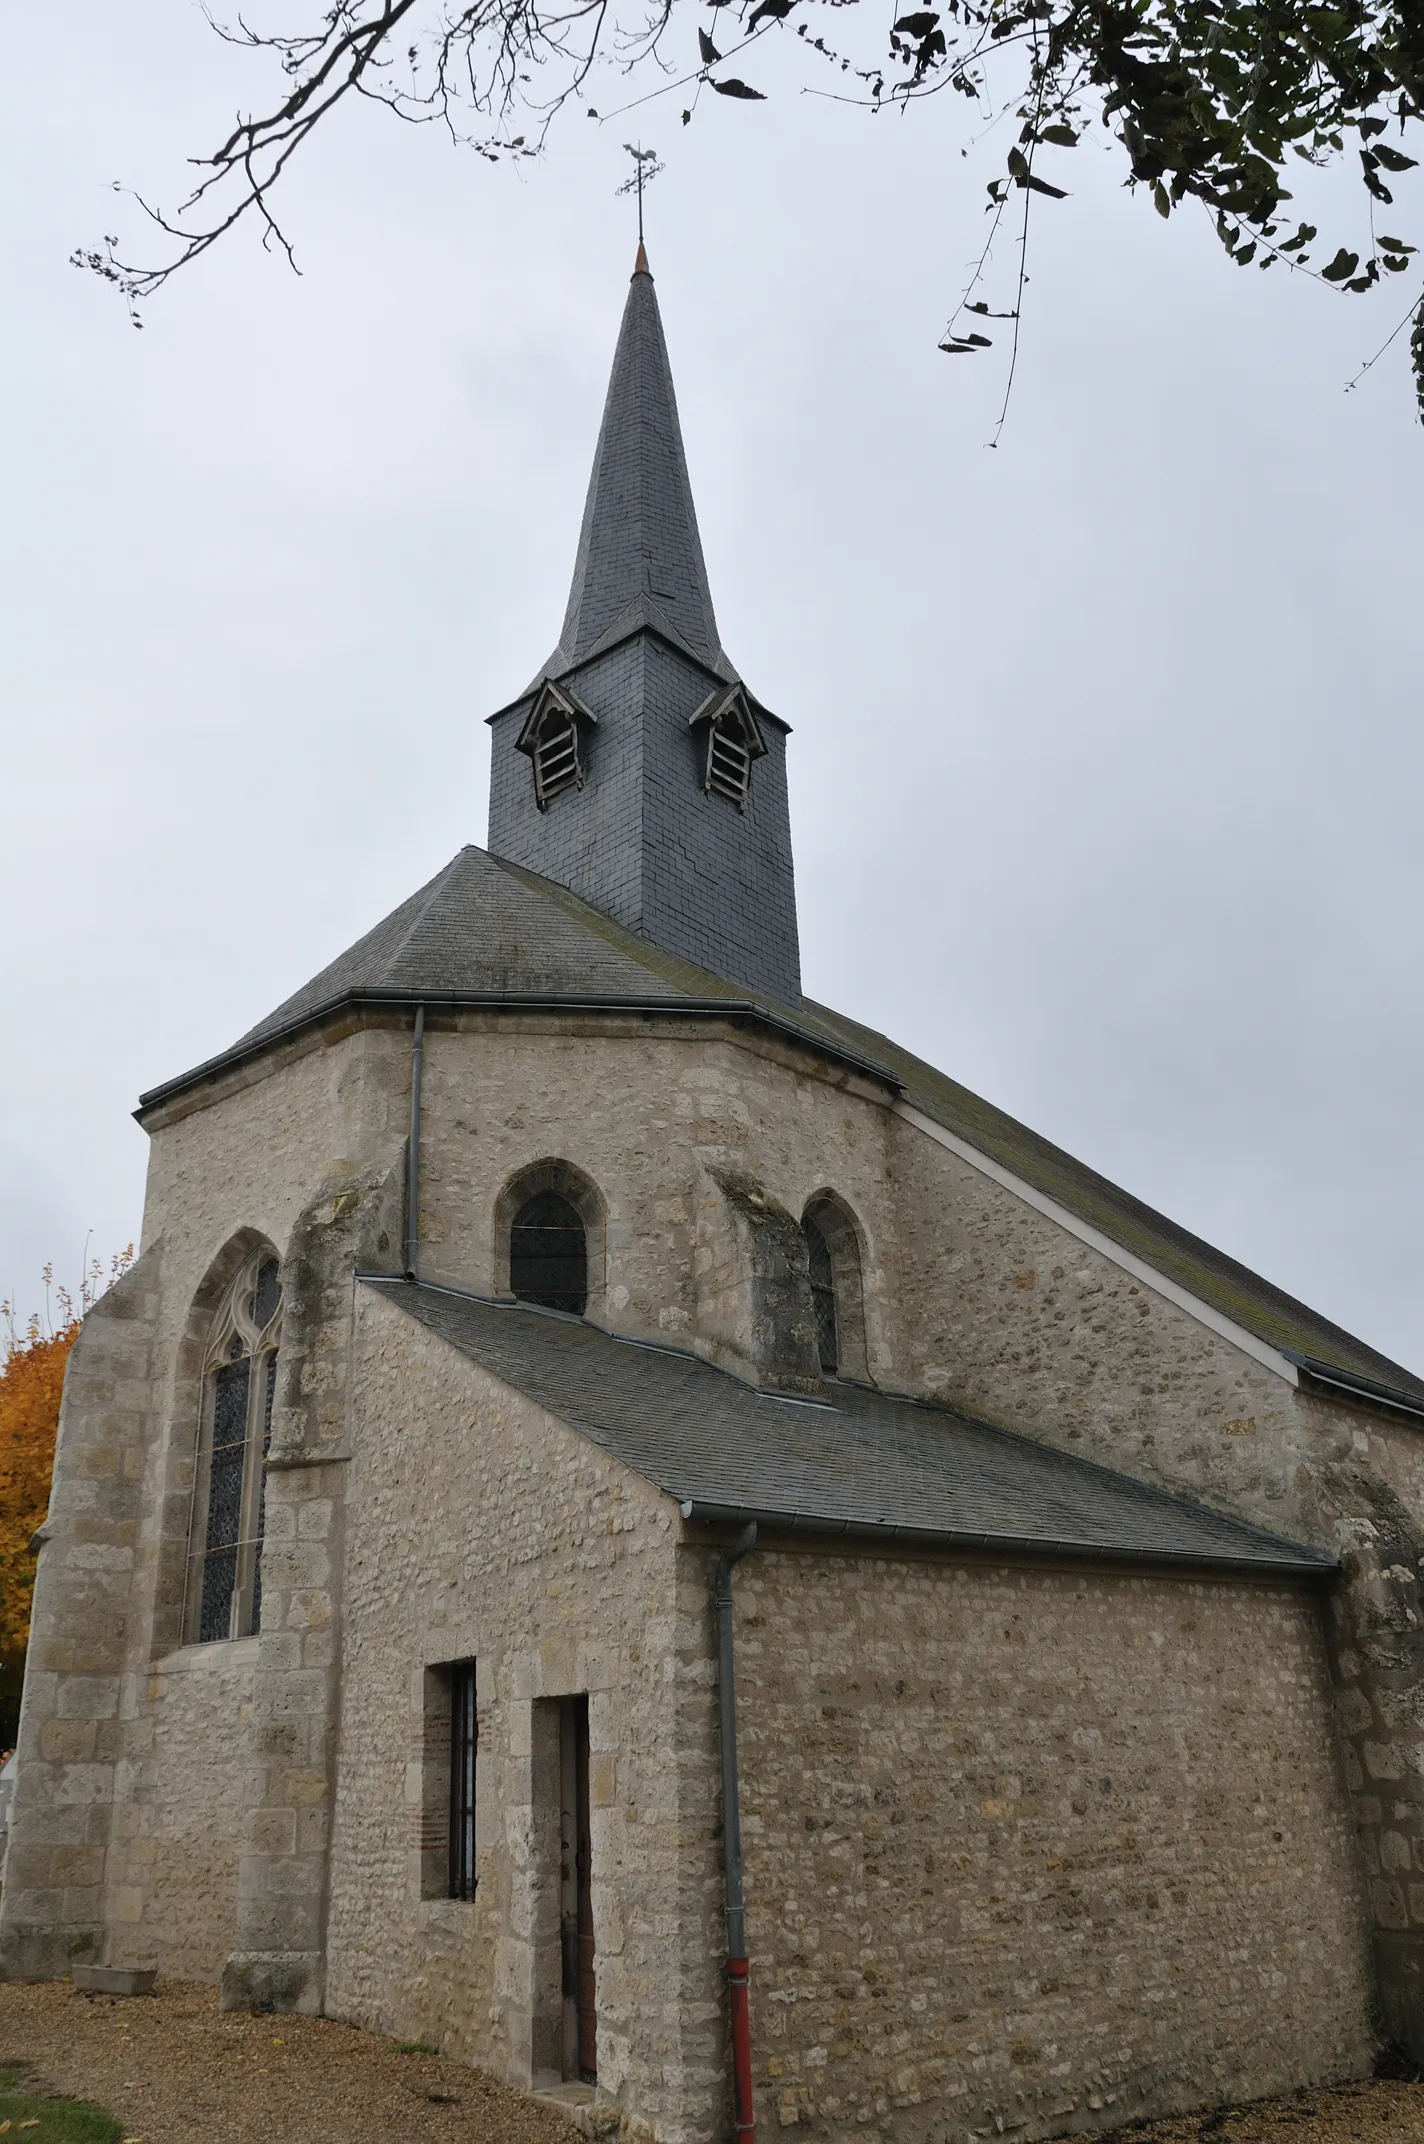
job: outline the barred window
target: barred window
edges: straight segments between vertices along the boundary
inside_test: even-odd
[[[282,1305],[279,1264],[266,1249],[250,1257],[233,1283],[215,1321],[206,1361],[189,1559],[187,1633],[190,1643],[243,1637],[260,1628],[261,1557],[265,1515],[265,1468],[270,1439]]]
[[[452,1899],[472,1900],[476,1890],[475,1807],[478,1720],[476,1696],[476,1662],[468,1660],[455,1663],[450,1667],[450,1810],[448,1894]]]

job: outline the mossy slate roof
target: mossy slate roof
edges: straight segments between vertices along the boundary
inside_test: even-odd
[[[825,1404],[764,1392],[688,1353],[605,1333],[580,1320],[520,1303],[499,1303],[415,1282],[362,1277],[370,1287],[506,1385],[522,1394],[672,1497],[695,1519],[728,1523],[753,1518],[776,1528],[938,1544],[951,1548],[1177,1564],[1279,1575],[1329,1576],[1333,1558],[1064,1452],[942,1408],[848,1384],[828,1383]]]
[[[807,998],[792,1006],[765,998],[666,953],[551,881],[472,845],[464,848],[433,879],[221,1055],[140,1098],[140,1115],[347,1006],[381,1004],[551,1006],[729,1017],[768,1024],[892,1085],[913,1108],[1274,1349],[1424,1404],[1424,1381],[1117,1186],[961,1084],[871,1029]]]

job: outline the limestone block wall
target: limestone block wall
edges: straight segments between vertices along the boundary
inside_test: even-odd
[[[373,1291],[358,1290],[354,1341],[357,1397],[347,1491],[340,1742],[328,1933],[327,2010],[402,2037],[427,2037],[522,2084],[551,2071],[559,2009],[557,1810],[546,1764],[552,1699],[588,1692],[600,2088],[667,2144],[705,2144],[724,2087],[716,1944],[716,1770],[706,1574],[681,1582],[676,1505],[527,1401],[508,1391]],[[440,1875],[445,1753],[426,1744],[430,1670],[471,1658],[478,1668],[477,1895],[471,1903],[420,1894]]]
[[[1384,2020],[1388,2033],[1424,2053],[1424,1469],[1424,1425],[1292,1383],[901,1119],[889,1139],[897,1230],[891,1293],[906,1319],[905,1353],[912,1387],[1338,1554],[1345,1573],[1326,1622],[1360,1853],[1368,1877]]]
[[[111,1963],[155,1965],[167,1976],[212,1982],[234,1940],[239,1864],[258,1642],[253,1639],[182,1649],[157,1660],[150,1672],[125,1679],[122,1760],[119,1764],[105,1886],[105,1942]]]
[[[100,1958],[105,1940],[104,1888],[116,1797],[122,1788],[124,1670],[141,1638],[135,1627],[135,1580],[145,1515],[143,1489],[150,1393],[163,1284],[162,1258],[151,1249],[91,1311],[69,1357],[49,1511],[43,1528],[18,1742],[19,1763],[0,1913],[0,1970],[37,1978],[64,1974],[73,1962]]]
[[[750,1174],[798,1218],[815,1191],[837,1189],[861,1221],[869,1349],[874,1374],[886,1383],[904,1382],[883,1321],[886,1244],[896,1224],[889,1196],[887,1144],[892,1127],[881,1091],[832,1067],[818,1072],[806,1054],[701,1026],[462,1016],[453,1028],[441,1020],[426,1029],[421,1207],[421,1276],[487,1293],[496,1287],[493,1223],[500,1190],[517,1172],[549,1156],[568,1160],[593,1180],[607,1204],[605,1321],[614,1328],[695,1345],[699,1340],[698,1235],[701,1206],[722,1200],[712,1172]]]
[[[1004,2133],[1031,2138],[1366,2072],[1370,2056],[1371,1979],[1365,1912],[1336,1747],[1317,1606],[1306,1593],[1254,1584],[758,1549],[737,1572],[738,1688],[759,2121],[850,2144],[917,2144]]]
[[[234,1940],[240,1852],[247,1816],[258,1645],[183,1648],[181,1613],[204,1351],[211,1317],[234,1270],[259,1242],[289,1252],[302,1214],[336,1169],[330,1224],[341,1236],[344,1157],[372,1149],[393,1115],[403,1132],[409,1048],[393,1033],[351,1033],[230,1077],[218,1090],[155,1113],[142,1255],[131,1273],[91,1311],[70,1362],[50,1516],[37,1587],[8,1884],[0,1908],[0,1970],[64,1972],[73,1957],[103,1956],[179,1974],[216,1975]],[[312,1348],[284,1347],[283,1375],[310,1359],[282,1400],[289,1424],[331,1413],[333,1382],[318,1335]],[[343,1361],[351,1265],[381,1255],[376,1230],[362,1257],[346,1252],[346,1301],[328,1336]],[[400,1235],[400,1171],[387,1240]]]

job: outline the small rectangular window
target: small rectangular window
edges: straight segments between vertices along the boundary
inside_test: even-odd
[[[476,1663],[472,1660],[454,1663],[450,1669],[450,1793],[448,1895],[452,1899],[473,1900],[476,1887],[475,1828],[475,1794],[478,1727],[476,1700]]]

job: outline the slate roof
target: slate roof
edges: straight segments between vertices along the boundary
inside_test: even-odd
[[[573,580],[559,645],[539,675],[558,676],[644,625],[662,631],[716,673],[734,678],[720,644],[690,485],[671,371],[652,277],[641,248],[624,309],[586,500]]]
[[[1333,1558],[1074,1456],[938,1407],[841,1383],[827,1386],[828,1406],[762,1393],[692,1355],[606,1334],[578,1320],[523,1304],[501,1304],[413,1282],[361,1277],[371,1287],[509,1387],[528,1397],[672,1497],[696,1520],[761,1522],[779,1528],[920,1542],[952,1548],[1128,1560],[1323,1578],[1336,1569]]]
[[[1424,1381],[1150,1207],[990,1103],[874,1030],[809,999],[787,1006],[701,970],[638,937],[554,882],[469,845],[420,890],[225,1052],[140,1098],[139,1114],[208,1080],[274,1042],[347,1006],[427,1003],[643,1010],[683,1016],[707,1014],[768,1024],[886,1082],[926,1116],[1263,1341],[1327,1377],[1340,1372],[1387,1403],[1391,1394],[1424,1408]]]

